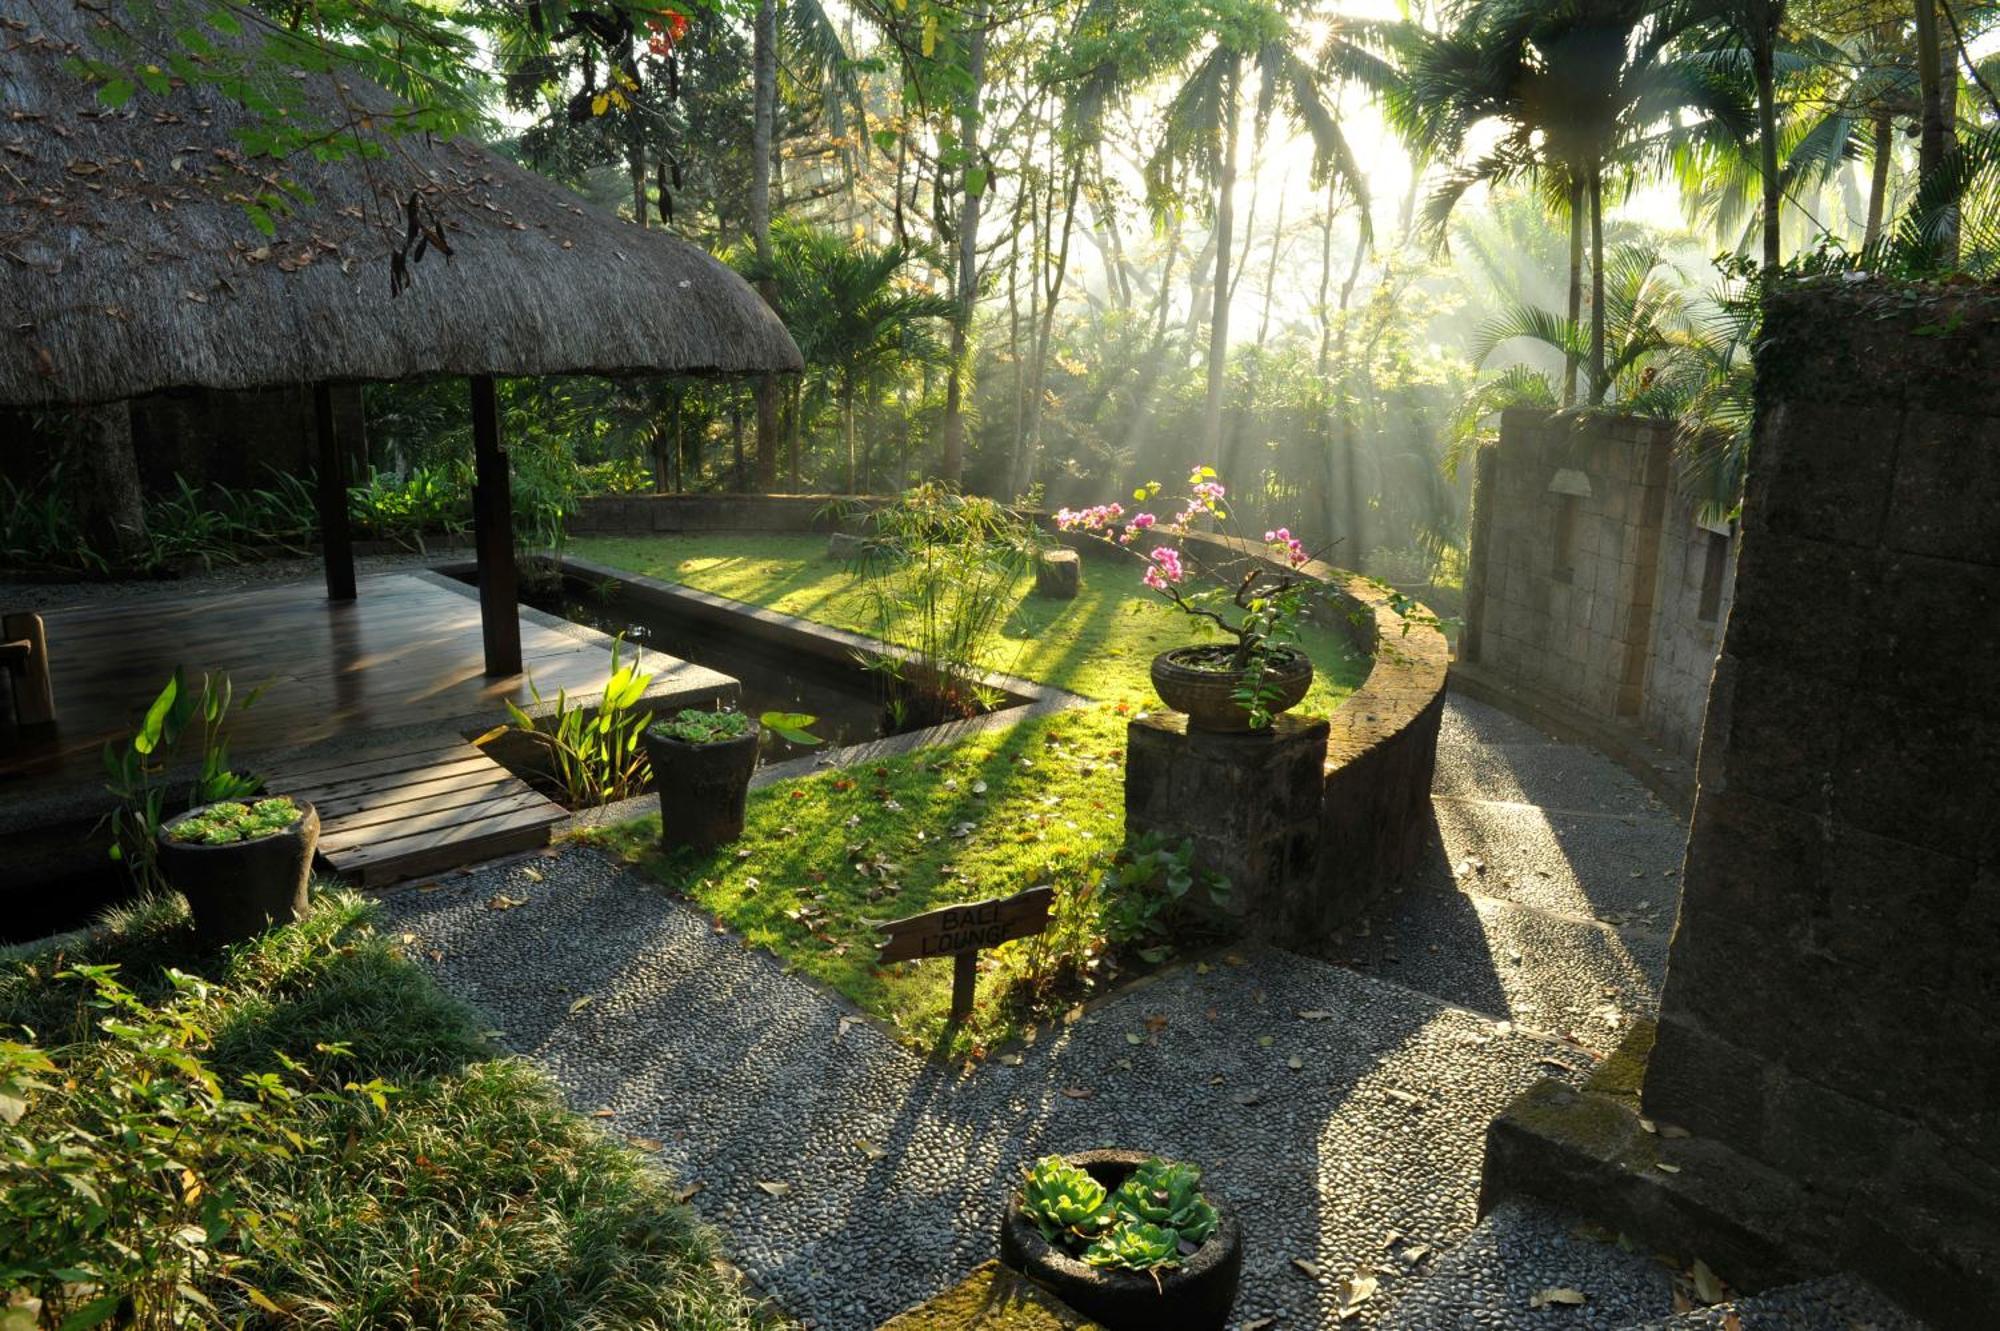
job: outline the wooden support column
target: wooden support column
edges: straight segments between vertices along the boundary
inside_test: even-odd
[[[319,524],[328,598],[333,601],[353,601],[357,595],[348,506],[348,485],[350,478],[347,455],[335,423],[331,387],[322,381],[313,387],[313,411],[317,450]]]
[[[522,670],[518,601],[518,578],[515,564],[510,480],[506,455],[501,445],[495,380],[484,374],[470,379],[475,465],[473,501],[474,527],[486,672],[488,676],[518,675]]]

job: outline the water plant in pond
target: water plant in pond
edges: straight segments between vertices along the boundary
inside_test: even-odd
[[[1200,524],[1213,524],[1228,533],[1233,521],[1225,486],[1211,466],[1193,468],[1177,510],[1165,522],[1153,511],[1128,511],[1116,502],[1079,510],[1064,507],[1054,517],[1059,530],[1089,535],[1142,565],[1141,583],[1202,627],[1230,635],[1234,643],[1180,648],[1161,655],[1154,668],[1154,683],[1170,704],[1190,713],[1191,724],[1210,729],[1266,729],[1276,714],[1297,704],[1311,684],[1311,664],[1298,646],[1301,628],[1315,605],[1328,599],[1320,582],[1303,571],[1315,556],[1285,526],[1264,531],[1261,545],[1270,557],[1211,564],[1187,537]],[[1134,490],[1134,503],[1149,503],[1160,498],[1163,488],[1157,480]],[[1212,677],[1227,686],[1220,691],[1203,677]]]
[[[1020,1211],[1046,1238],[1089,1266],[1151,1272],[1177,1265],[1216,1233],[1220,1218],[1215,1208],[1200,1191],[1201,1172],[1195,1165],[1148,1158],[1110,1191],[1088,1171],[1055,1154],[1040,1159],[1027,1169],[1019,1204]]]
[[[888,680],[890,705],[898,723],[932,724],[974,715],[992,708],[995,694],[982,680],[994,668],[1001,627],[1013,611],[1017,581],[1034,569],[1045,539],[1026,517],[990,499],[965,495],[941,484],[927,482],[876,508],[841,515],[862,525],[864,535],[847,564],[864,591],[871,635],[907,649],[904,653],[866,657],[863,662]]]
[[[301,810],[290,797],[276,796],[248,804],[236,801],[221,801],[205,806],[167,828],[168,839],[176,842],[209,845],[223,845],[258,839],[286,829],[299,821]]]
[[[609,678],[595,709],[573,703],[562,690],[546,715],[532,716],[509,700],[505,705],[512,724],[495,727],[474,741],[482,747],[508,733],[522,734],[540,748],[548,776],[572,806],[597,806],[640,794],[651,775],[642,737],[652,714],[640,707],[653,676],[622,657],[625,646],[621,636],[612,642]],[[529,674],[530,693],[538,707],[548,705]]]
[[[652,733],[694,745],[717,743],[742,736],[750,730],[750,717],[734,708],[700,709],[690,708],[681,710],[668,720],[654,723]],[[807,714],[766,711],[757,718],[759,728],[795,745],[813,746],[823,742],[809,731],[818,718]]]

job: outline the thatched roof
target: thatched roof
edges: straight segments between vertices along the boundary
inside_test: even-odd
[[[145,8],[128,0],[7,0],[0,8],[0,406],[102,402],[172,387],[234,389],[325,381],[390,380],[429,374],[728,373],[800,369],[801,357],[782,325],[747,284],[694,244],[620,221],[474,143],[399,136],[374,161],[246,158],[236,134],[252,117],[209,87],[183,87],[107,109],[70,61],[120,51],[103,15],[127,25]],[[403,241],[404,209],[413,190],[444,229],[450,260],[433,249],[409,270],[410,286],[391,298],[391,255]],[[370,110],[394,105],[385,92],[349,75],[315,75],[300,86],[327,124],[349,123],[340,102]],[[275,238],[256,229],[242,204],[277,175],[306,189],[314,202],[278,220]]]

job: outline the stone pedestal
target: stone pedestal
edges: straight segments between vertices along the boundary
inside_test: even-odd
[[[1198,870],[1225,875],[1231,882],[1230,911],[1248,932],[1280,939],[1317,914],[1309,899],[1316,895],[1328,722],[1281,715],[1271,732],[1251,736],[1189,731],[1183,714],[1167,712],[1140,717],[1129,725],[1126,776],[1126,833],[1129,840],[1153,832],[1173,843],[1192,838]]]
[[[1037,565],[1035,592],[1038,596],[1054,599],[1075,599],[1081,587],[1081,558],[1075,550],[1059,549],[1042,552]]]

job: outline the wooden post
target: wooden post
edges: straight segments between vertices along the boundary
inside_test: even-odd
[[[348,505],[349,467],[335,422],[330,384],[321,381],[313,386],[313,412],[317,444],[318,477],[317,488],[319,524],[328,598],[333,601],[354,601],[357,594]]]
[[[0,663],[13,675],[12,686],[16,724],[23,727],[47,725],[55,720],[54,704],[46,634],[42,617],[30,611],[0,617]]]
[[[951,955],[954,962],[952,999],[949,1022],[956,1027],[970,1017],[975,993],[977,951],[1041,932],[1047,927],[1054,889],[1044,886],[1026,890],[1010,897],[951,906],[874,927],[888,936],[878,949],[877,964]]]
[[[486,674],[490,676],[518,675],[522,669],[518,601],[518,580],[514,554],[511,496],[507,457],[501,446],[495,381],[489,374],[470,378],[475,461],[473,512]]]

